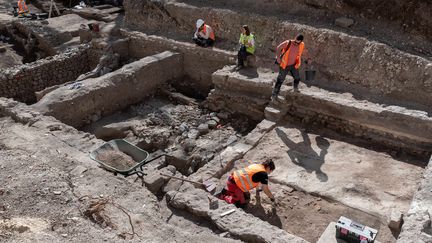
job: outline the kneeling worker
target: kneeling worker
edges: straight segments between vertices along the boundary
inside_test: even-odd
[[[234,171],[228,178],[226,186],[219,198],[231,204],[234,204],[238,207],[244,208],[247,204],[250,198],[250,194],[249,191],[261,184],[262,188],[264,192],[270,199],[273,203],[275,201],[274,197],[271,192],[268,186],[268,175],[274,171],[275,167],[274,163],[271,159],[267,159],[267,160],[260,164],[252,164],[245,168],[238,170]]]
[[[25,17],[29,14],[29,10],[25,1],[26,0],[18,0],[17,4],[18,10],[18,17]]]
[[[200,19],[198,19],[196,23],[196,31],[195,31],[193,39],[196,44],[200,46],[205,47],[213,45],[213,44],[215,40],[215,35],[213,30],[209,25],[205,24],[204,20]]]

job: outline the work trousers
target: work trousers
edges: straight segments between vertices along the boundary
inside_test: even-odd
[[[300,81],[300,79],[299,70],[295,68],[295,64],[293,65],[288,66],[284,69],[279,66],[279,72],[272,94],[273,96],[277,96],[279,93],[281,86],[283,83],[288,73],[292,74],[291,75],[294,79],[293,87],[296,88],[297,88]]]
[[[254,55],[246,51],[246,48],[243,44],[238,52],[238,59],[237,66],[243,67],[244,66],[244,62],[247,60],[247,56],[252,55]]]
[[[228,179],[226,183],[226,187],[224,191],[223,195],[220,196],[220,199],[225,200],[227,203],[234,204],[238,207],[244,208],[246,206],[250,199],[250,193],[248,192],[243,192],[236,184],[231,174]]]
[[[210,39],[205,39],[201,37],[196,37],[198,38],[193,38],[194,42],[198,45],[204,47],[212,46],[214,42],[213,40],[209,38]]]

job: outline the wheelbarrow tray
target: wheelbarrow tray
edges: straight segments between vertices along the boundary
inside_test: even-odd
[[[149,156],[149,153],[122,139],[115,139],[105,143],[90,153],[90,157],[101,165],[108,170],[125,175],[128,175],[139,167],[145,164]],[[132,158],[137,163],[125,170],[123,169],[116,168],[98,159],[98,156],[100,152],[108,149],[112,150],[110,149],[118,150],[132,157]]]

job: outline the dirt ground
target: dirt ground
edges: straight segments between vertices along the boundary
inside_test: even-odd
[[[340,216],[344,216],[355,221],[376,229],[380,232],[377,237],[378,242],[388,243],[395,242],[399,232],[392,232],[379,218],[354,208],[351,208],[337,202],[329,201],[318,196],[313,196],[307,193],[299,191],[289,187],[272,183],[270,186],[275,195],[277,201],[277,205],[274,209],[264,192],[257,198],[255,193],[252,193],[250,205],[245,211],[254,215],[262,219],[295,235],[297,235],[311,242],[316,242],[330,222],[337,222]]]

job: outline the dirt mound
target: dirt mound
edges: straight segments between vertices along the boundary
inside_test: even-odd
[[[136,161],[130,156],[123,152],[118,150],[116,150],[113,148],[102,148],[99,152],[97,156],[97,159],[112,167],[117,169],[118,170],[127,170],[131,168],[132,166],[136,165]]]

